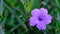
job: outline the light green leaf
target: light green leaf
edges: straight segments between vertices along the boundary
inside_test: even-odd
[[[60,0],[55,0],[55,1],[57,5],[59,9],[60,7]]]
[[[17,19],[20,25],[26,30],[28,30],[26,24],[25,26],[25,22],[23,20],[16,16]]]
[[[0,7],[0,17],[3,13],[3,0],[1,0]]]
[[[4,28],[0,25],[0,34],[5,34],[5,32]]]

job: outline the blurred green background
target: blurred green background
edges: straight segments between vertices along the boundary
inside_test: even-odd
[[[60,34],[60,0],[0,0],[0,34]],[[31,16],[31,10],[36,9],[34,8],[38,8],[38,9],[42,7],[43,7],[47,9],[48,9],[48,13],[51,15],[52,15],[53,18],[51,23],[48,25],[47,26],[46,30],[39,30],[35,27],[31,27],[29,24],[29,19]]]

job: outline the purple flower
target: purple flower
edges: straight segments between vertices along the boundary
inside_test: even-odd
[[[32,10],[31,15],[32,13],[32,17],[29,19],[30,25],[31,26],[35,26],[40,30],[45,30],[46,29],[46,25],[50,23],[51,23],[52,16],[48,14],[48,10],[44,8],[40,8],[42,9],[36,9]]]

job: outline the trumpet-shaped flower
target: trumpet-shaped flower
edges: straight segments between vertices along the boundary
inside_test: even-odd
[[[51,23],[52,16],[48,14],[48,10],[44,8],[39,8],[41,9],[36,9],[32,10],[31,15],[32,13],[32,17],[29,19],[30,25],[31,26],[35,26],[40,30],[45,30],[46,29],[46,25]]]

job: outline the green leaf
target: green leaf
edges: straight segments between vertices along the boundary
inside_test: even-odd
[[[55,0],[55,1],[57,5],[59,9],[60,7],[60,0]]]
[[[24,7],[23,3],[18,1],[18,7],[16,7],[24,11],[25,8]]]
[[[0,7],[0,17],[3,13],[4,8],[3,5],[3,0],[1,0]]]
[[[6,3],[12,7],[15,7],[16,5],[17,0],[4,0]]]
[[[31,0],[31,2],[30,2],[33,10],[35,8],[40,8],[40,2],[41,4],[40,0]]]
[[[5,34],[5,32],[4,28],[0,25],[0,34]]]
[[[8,31],[7,31],[9,34],[19,27],[21,25],[19,24],[15,26]]]
[[[30,0],[20,0],[20,1],[24,6],[25,11],[28,13],[28,5],[27,5],[29,1]]]
[[[17,19],[20,25],[26,30],[28,30],[26,24],[25,26],[25,22],[20,18],[16,16]]]

